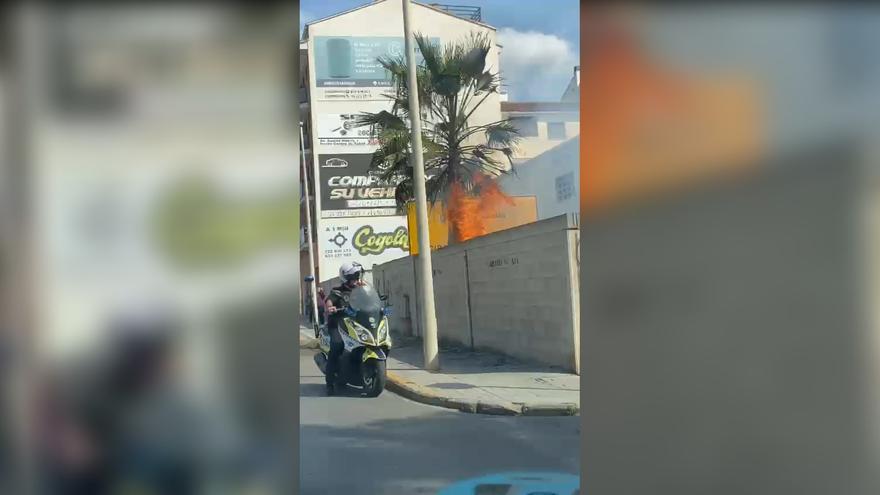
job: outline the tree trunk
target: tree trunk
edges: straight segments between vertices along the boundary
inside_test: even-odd
[[[453,188],[457,183],[456,173],[458,164],[457,153],[453,150],[450,154],[450,165],[451,169],[449,179],[449,183],[444,195],[444,205],[446,209],[446,217],[448,229],[448,238],[447,245],[452,246],[460,243],[459,231],[458,227],[453,220],[452,210],[456,205],[453,204]]]
[[[452,192],[450,187],[444,195],[442,204],[445,209],[445,213],[448,237],[447,245],[452,246],[460,243],[459,236],[459,228],[453,220],[452,209],[454,206],[452,202]]]
[[[447,243],[450,246],[456,245],[460,243],[459,236],[459,230],[456,224],[452,220],[449,216],[447,216],[448,234],[448,239]]]

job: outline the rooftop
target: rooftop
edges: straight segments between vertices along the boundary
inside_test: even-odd
[[[428,4],[412,1],[414,5],[431,9],[441,13],[472,22],[486,28],[493,29],[495,28],[482,22],[481,7],[440,4],[434,3]],[[309,38],[309,26],[316,24],[372,6],[388,0],[373,0],[373,1],[345,11],[339,12],[305,24],[301,38],[301,42]]]
[[[435,3],[431,3],[430,6],[462,18],[478,22],[482,22],[481,8],[475,6],[451,5]]]

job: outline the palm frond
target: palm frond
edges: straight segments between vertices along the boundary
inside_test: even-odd
[[[356,121],[357,126],[368,126],[380,145],[371,158],[371,169],[380,171],[382,179],[396,185],[395,193],[398,206],[402,209],[413,197],[412,145],[409,127],[410,111],[418,111],[422,119],[423,160],[426,174],[426,188],[430,202],[447,198],[455,184],[470,192],[476,189],[475,177],[493,177],[511,172],[516,148],[521,138],[516,127],[508,120],[473,125],[471,121],[476,111],[500,89],[501,79],[489,66],[488,57],[494,47],[488,35],[476,33],[462,41],[437,45],[421,34],[415,37],[422,59],[416,73],[419,101],[419,109],[410,109],[406,61],[404,57],[385,57],[378,60],[392,80],[392,87],[386,94],[391,106],[390,111],[359,115]]]
[[[518,128],[511,121],[501,121],[483,126],[488,146],[495,148],[500,147],[514,147],[520,140],[520,136]]]

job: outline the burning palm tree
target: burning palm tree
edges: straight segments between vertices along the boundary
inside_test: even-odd
[[[424,60],[417,73],[427,190],[429,204],[439,201],[445,205],[450,221],[450,242],[462,241],[485,233],[483,218],[494,213],[486,209],[497,208],[499,201],[510,201],[501,192],[493,178],[511,171],[519,133],[510,120],[476,124],[473,117],[478,108],[500,89],[500,77],[486,66],[487,56],[493,47],[490,38],[483,34],[473,34],[466,40],[441,46],[432,43],[423,35],[416,35],[416,42]],[[382,57],[378,61],[392,76],[393,92],[387,95],[393,104],[391,111],[360,114],[356,122],[360,126],[370,126],[372,135],[379,141],[379,149],[374,153],[371,168],[381,171],[384,179],[396,184],[396,198],[398,207],[402,208],[413,199],[412,168],[409,164],[411,152],[406,58],[402,57]]]

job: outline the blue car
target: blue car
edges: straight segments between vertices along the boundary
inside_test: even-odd
[[[440,491],[438,495],[579,495],[580,477],[574,475],[559,473],[546,473],[542,472],[534,473],[522,472],[524,473],[502,473],[458,482]]]

